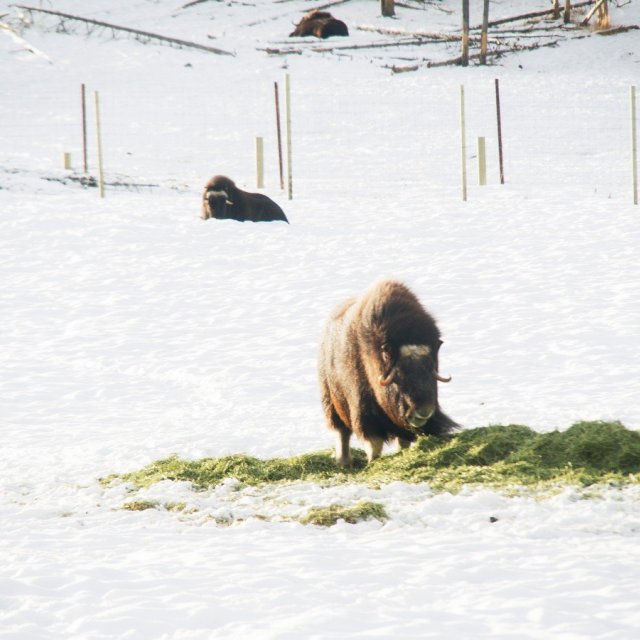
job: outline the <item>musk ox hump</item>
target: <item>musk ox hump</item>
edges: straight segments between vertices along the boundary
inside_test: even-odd
[[[405,284],[392,280],[384,280],[376,283],[364,293],[361,299],[362,311],[362,321],[372,348],[382,349],[384,344],[396,350],[405,344],[428,345],[435,350],[440,340],[440,332],[434,319],[424,308],[413,292]]]
[[[231,192],[237,188],[233,180],[223,175],[215,175],[207,182],[205,186],[205,190],[222,191]]]

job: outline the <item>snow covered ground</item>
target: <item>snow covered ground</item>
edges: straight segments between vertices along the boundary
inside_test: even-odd
[[[101,487],[98,477],[134,469],[172,453],[191,458],[241,452],[265,458],[330,448],[334,439],[324,426],[314,372],[320,326],[332,306],[384,276],[404,280],[436,316],[445,339],[440,368],[454,379],[440,391],[443,408],[465,427],[518,423],[542,430],[567,427],[577,420],[613,419],[639,429],[639,209],[631,197],[629,87],[639,79],[638,31],[568,40],[557,47],[507,55],[493,67],[444,67],[394,75],[384,66],[398,63],[399,49],[317,52],[305,43],[300,54],[268,55],[263,49],[287,45],[290,27],[313,2],[202,3],[185,9],[175,0],[53,1],[32,4],[223,48],[234,57],[148,44],[77,26],[57,33],[55,18],[40,19],[19,34],[0,32],[0,267],[2,276],[0,506],[0,637],[21,639],[202,638],[635,638],[640,627],[640,494],[636,487],[604,490],[592,500],[571,487],[548,501],[473,490],[454,496],[399,482],[377,490],[359,486],[324,488],[310,484],[247,490],[230,481],[203,494],[182,483],[162,483],[133,497],[190,504],[197,512],[125,511],[128,486]],[[255,191],[254,136],[266,139],[266,193],[282,205],[291,224],[243,224],[199,219],[201,188],[213,173],[228,174],[243,188]],[[428,3],[422,11],[398,7],[396,20],[381,19],[375,1],[353,1],[330,9],[349,24],[353,35],[339,43],[368,44],[382,37],[354,25],[454,32],[459,23],[458,2]],[[107,198],[69,179],[61,164],[66,151],[81,172],[80,83],[89,91],[90,174],[96,175],[93,91],[100,91]],[[313,507],[363,499],[384,503],[390,520],[322,529],[283,520]],[[293,105],[293,200],[280,191],[277,170],[273,82],[283,91],[284,73],[290,73]],[[460,199],[460,84],[466,94],[469,199]],[[499,185],[493,78],[500,78],[507,184]],[[548,7],[544,1],[495,0],[491,9],[496,18]],[[486,136],[490,184],[477,187],[475,140]],[[640,3],[611,8],[613,26],[640,24]],[[17,28],[18,10],[2,2],[3,21]],[[456,53],[445,48],[428,54],[444,60]]]

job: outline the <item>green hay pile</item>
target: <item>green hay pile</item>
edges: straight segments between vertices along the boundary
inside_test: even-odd
[[[457,491],[466,485],[482,485],[495,488],[517,485],[523,486],[570,484],[585,486],[600,483],[619,484],[640,483],[640,432],[630,431],[618,422],[580,422],[563,432],[538,433],[525,426],[492,426],[462,431],[449,438],[423,437],[412,447],[395,455],[384,456],[367,466],[364,454],[358,450],[354,451],[354,469],[344,471],[333,461],[332,452],[319,452],[283,459],[263,460],[243,455],[187,461],[174,456],[154,463],[138,471],[104,478],[104,484],[118,478],[143,488],[163,480],[190,481],[197,489],[215,486],[227,478],[234,478],[247,485],[292,481],[307,481],[324,483],[357,482],[375,485],[396,481],[430,483],[435,490]]]

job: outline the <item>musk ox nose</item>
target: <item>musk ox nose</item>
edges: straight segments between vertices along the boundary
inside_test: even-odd
[[[435,411],[435,405],[430,404],[428,405],[424,405],[418,409],[415,409],[411,411],[408,417],[408,421],[411,427],[418,429],[424,426],[433,415]]]

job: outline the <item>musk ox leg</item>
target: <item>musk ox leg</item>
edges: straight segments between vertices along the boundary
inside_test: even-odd
[[[337,437],[335,459],[343,468],[351,468],[353,465],[353,460],[350,449],[350,444],[351,432],[345,428],[337,429]]]
[[[384,440],[381,438],[373,437],[369,436],[368,438],[364,439],[365,449],[369,463],[373,460],[380,457],[381,455],[384,444]]]
[[[352,433],[348,428],[340,417],[333,403],[330,391],[327,385],[322,380],[321,384],[322,404],[328,426],[336,432],[337,438],[335,456],[336,461],[344,468],[350,468],[354,465],[350,450],[350,440]]]
[[[409,448],[411,445],[411,441],[400,437],[398,437],[397,440],[399,449],[402,450]]]

